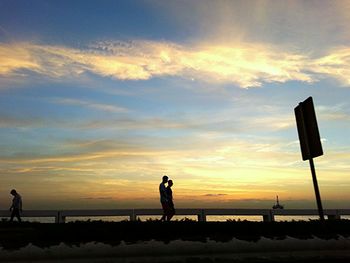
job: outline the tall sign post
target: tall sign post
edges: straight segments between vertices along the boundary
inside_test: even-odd
[[[324,221],[324,216],[320,194],[317,181],[316,173],[314,165],[313,158],[323,155],[322,146],[315,113],[313,101],[312,97],[308,97],[305,101],[300,103],[294,110],[295,114],[298,133],[302,155],[302,160],[309,160],[310,167],[312,175],[313,182],[318,210],[321,221]]]

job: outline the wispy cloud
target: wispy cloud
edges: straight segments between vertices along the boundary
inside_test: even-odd
[[[203,196],[210,197],[216,197],[225,196],[228,194],[217,193],[219,194],[206,194]]]
[[[1,114],[0,117],[0,128],[10,128],[8,127],[15,128],[25,128],[32,127],[37,126],[35,127],[41,126],[43,125],[43,121],[39,119],[20,118],[18,117],[9,116]]]
[[[52,100],[54,101],[52,102],[65,105],[80,106],[97,110],[103,111],[116,113],[127,112],[128,110],[126,108],[114,105],[102,103],[98,103],[91,101],[83,100],[79,99],[63,98],[57,98]]]
[[[332,50],[329,54],[321,58],[317,59],[311,63],[310,70],[325,77],[330,76],[338,80],[345,86],[350,86],[350,47],[342,47]]]
[[[290,114],[274,114],[274,116],[242,116],[232,119],[231,117],[234,113],[225,110],[219,113],[207,114],[204,116],[200,116],[189,114],[185,116],[175,116],[143,117],[135,116],[130,114],[118,116],[111,118],[104,118],[98,119],[94,118],[86,120],[71,120],[66,118],[62,119],[56,118],[54,120],[50,118],[26,118],[4,114],[0,115],[0,127],[7,128],[29,128],[52,127],[58,127],[62,129],[92,130],[103,129],[127,131],[131,130],[148,131],[152,131],[156,130],[161,131],[180,131],[195,132],[203,134],[209,133],[224,134],[240,133],[253,131],[257,129],[267,131],[278,131],[292,128],[295,124],[294,116]],[[97,103],[89,101],[65,98],[58,98],[51,100],[55,103],[84,107],[95,110],[105,111],[115,113],[130,113],[128,109],[114,105]]]
[[[7,75],[20,75],[19,71],[25,69],[30,70],[34,72],[40,72],[41,65],[37,62],[35,57],[33,53],[30,48],[30,45],[22,44],[23,43],[14,45],[4,44],[0,44],[0,75],[6,76]]]
[[[350,112],[348,108],[349,108],[347,104],[338,104],[336,105],[331,105],[333,106],[326,105],[322,105],[316,106],[316,109],[320,114],[317,116],[321,119],[329,121],[346,121],[350,120]]]
[[[286,51],[270,45],[241,43],[231,43],[223,45],[215,44],[201,44],[190,46],[183,46],[167,42],[136,41],[131,43],[109,42],[103,42],[93,45],[86,49],[74,49],[69,47],[41,45],[29,43],[0,44],[0,76],[5,77],[24,77],[32,72],[56,79],[75,77],[87,72],[93,73],[101,76],[124,80],[144,80],[159,76],[177,76],[208,81],[233,83],[244,88],[261,86],[265,82],[285,82],[293,80],[305,82],[317,81],[320,75],[334,77],[346,84],[350,83],[348,78],[350,70],[350,47],[345,47],[334,50],[329,54],[321,58],[313,59],[305,55]]]
[[[277,188],[279,193],[291,192],[294,197],[303,196],[311,183],[306,183],[305,168],[287,164],[300,159],[299,152],[287,153],[287,142],[281,142],[271,145],[240,140],[205,141],[201,140],[187,139],[182,142],[187,148],[180,146],[173,148],[167,145],[166,149],[159,149],[151,142],[134,144],[123,141],[99,141],[79,140],[66,143],[66,153],[61,154],[43,153],[39,154],[15,155],[7,157],[0,157],[2,179],[8,187],[16,180],[22,182],[25,175],[28,179],[22,188],[27,188],[29,183],[36,185],[39,179],[44,187],[40,189],[40,193],[47,193],[53,187],[65,192],[62,197],[67,196],[66,192],[73,193],[79,192],[80,197],[105,197],[109,196],[119,198],[123,196],[129,200],[134,200],[137,196],[158,200],[156,188],[163,173],[169,174],[175,183],[176,200],[186,199],[189,195],[195,196],[198,200],[219,199],[264,198],[275,195]],[[349,154],[345,151],[331,154],[335,158],[319,160],[319,168],[328,167],[329,170],[320,174],[320,182],[325,178],[344,178],[341,183],[348,183],[347,175]],[[270,151],[266,152],[258,150],[270,147]],[[136,194],[134,189],[140,189]],[[165,145],[165,140],[160,143]],[[281,176],[281,166],[283,171]]]

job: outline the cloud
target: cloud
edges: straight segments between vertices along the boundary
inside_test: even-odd
[[[210,197],[216,197],[221,196],[225,196],[228,194],[206,194],[203,196]]]
[[[34,72],[40,72],[41,65],[37,62],[35,57],[29,46],[25,44],[17,44],[13,45],[5,44],[0,44],[0,75],[6,76],[7,75],[19,75],[18,71],[22,69],[26,69],[30,70]]]
[[[64,79],[68,77],[78,77],[85,73],[92,73],[100,76],[113,78],[121,80],[145,80],[156,77],[167,76],[174,76],[211,82],[217,82],[232,83],[244,88],[261,86],[266,82],[286,82],[292,80],[306,82],[317,81],[320,75],[333,77],[349,84],[349,48],[343,48],[339,50],[333,50],[331,54],[317,59],[313,59],[305,55],[284,51],[274,46],[261,44],[243,43],[236,43],[216,44],[204,43],[191,46],[183,46],[168,42],[136,41],[128,43],[111,41],[98,43],[86,49],[76,49],[67,47],[42,45],[28,43],[0,44],[0,74],[4,77],[27,77],[31,72],[55,79]]]
[[[92,200],[113,200],[116,198],[110,197],[84,197],[81,199]]]
[[[273,48],[262,45],[203,45],[191,47],[186,47],[164,42],[137,41],[126,46],[113,42],[100,43],[86,50],[81,50],[64,47],[39,45],[27,43],[19,43],[14,45],[4,44],[0,45],[1,65],[0,75],[22,74],[26,71],[30,71],[53,78],[60,78],[72,75],[77,75],[87,72],[123,80],[143,80],[159,76],[180,76],[210,81],[235,83],[242,87],[261,86],[263,82],[284,82],[290,80],[297,80],[311,82],[312,78],[302,71],[304,62],[306,58],[301,55],[277,51]]]
[[[147,139],[129,142],[122,139],[116,140],[87,140],[65,141],[57,142],[65,149],[64,153],[45,153],[45,146],[38,155],[33,151],[26,155],[16,154],[0,157],[1,172],[4,183],[9,186],[21,183],[23,188],[34,188],[39,180],[43,186],[40,191],[45,196],[50,195],[49,190],[55,187],[61,193],[60,198],[75,195],[78,191],[79,197],[117,197],[124,196],[129,200],[134,200],[138,195],[158,200],[156,188],[162,174],[168,174],[174,179],[175,185],[176,200],[185,199],[187,195],[197,196],[199,200],[220,198],[219,200],[274,197],[277,189],[279,194],[289,192],[295,197],[304,196],[306,187],[312,187],[311,182],[305,179],[305,166],[298,167],[287,164],[300,159],[299,152],[289,153],[287,147],[288,142],[276,142],[274,146],[268,144],[269,140],[257,143],[255,139],[251,140],[244,140],[223,138],[219,140],[205,140],[195,137],[183,139],[173,147],[168,145],[173,143],[169,138],[152,140]],[[339,172],[343,175],[342,183],[348,184],[347,173],[349,155],[345,148],[344,152],[328,154],[334,158],[319,159],[318,163],[321,170],[325,171],[320,174],[320,182],[325,178],[339,178]],[[159,140],[163,148],[158,148],[156,144]],[[259,150],[269,148],[268,152]],[[322,167],[329,167],[327,172]],[[140,189],[137,194],[133,189]]]
[[[86,120],[75,119],[38,117],[26,118],[4,113],[0,115],[0,128],[39,128],[48,127],[53,128],[82,130],[87,131],[91,130],[128,131],[140,131],[144,132],[157,131],[187,132],[205,134],[238,134],[244,132],[249,132],[253,130],[278,131],[292,128],[295,124],[295,120],[291,114],[272,114],[276,116],[272,116],[264,114],[260,116],[246,116],[242,114],[234,119],[230,118],[236,113],[229,110],[223,110],[218,113],[201,115],[192,114],[169,116],[149,117],[147,118],[129,114],[128,109],[114,105],[106,104],[102,104],[90,101],[65,98],[56,98],[51,100],[58,104],[78,106],[115,113],[127,113],[126,115],[98,118],[93,118]]]
[[[63,98],[57,98],[52,101],[59,104],[67,105],[78,106],[80,106],[90,108],[96,110],[117,113],[125,112],[129,111],[125,108],[114,105],[97,103],[90,101],[83,100],[79,99]]]
[[[42,120],[35,118],[37,119],[22,118],[4,115],[5,114],[1,114],[0,117],[0,128],[12,128],[16,127],[17,128],[21,128],[36,127],[43,126],[44,122]]]
[[[225,116],[231,116],[224,111],[221,115],[226,117],[222,118],[208,115],[204,118],[199,118],[195,116],[179,117],[175,119],[163,117],[153,118],[143,118],[135,117],[112,119],[107,119],[91,120],[82,123],[78,123],[73,127],[85,130],[94,129],[130,130],[149,131],[160,130],[197,132],[195,133],[208,134],[238,134],[244,132],[248,132],[256,130],[273,131],[271,132],[289,129],[295,127],[295,121],[291,115],[283,115],[283,114],[273,117],[257,116],[259,117],[248,117],[242,116],[235,119],[228,118]]]
[[[310,66],[310,70],[320,75],[325,77],[330,76],[338,80],[345,86],[350,86],[350,47],[342,47],[332,50],[329,54],[312,62]]]
[[[349,63],[350,48],[348,44],[350,35],[349,25],[350,17],[350,1],[326,1],[307,3],[303,1],[223,1],[180,1],[152,1],[148,3],[158,12],[166,16],[168,21],[175,22],[181,29],[182,35],[191,35],[184,44],[162,41],[139,40],[126,42],[112,40],[100,42],[81,48],[53,45],[44,45],[26,42],[0,43],[0,77],[20,78],[34,73],[56,79],[76,78],[88,73],[120,80],[147,80],[155,77],[174,76],[216,82],[232,83],[244,88],[261,86],[267,82],[284,82],[293,80],[311,83],[325,77],[335,78],[345,85],[350,86]],[[0,27],[0,31],[6,34],[5,30]]]
[[[326,105],[322,105],[316,106],[316,112],[317,110],[320,114],[318,115],[320,119],[328,121],[346,121],[350,120],[350,113],[348,109],[349,108],[347,104],[338,104],[334,105],[330,105],[332,106]]]

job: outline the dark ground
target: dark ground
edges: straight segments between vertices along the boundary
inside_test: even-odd
[[[190,221],[160,222],[156,221],[144,222],[104,222],[100,221],[90,222],[79,222],[60,224],[28,223],[30,222],[20,223],[0,222],[0,246],[6,250],[14,250],[25,246],[31,243],[36,246],[44,248],[59,244],[62,242],[69,245],[77,245],[89,242],[99,242],[117,246],[123,241],[128,244],[144,241],[155,240],[167,243],[173,240],[196,241],[206,242],[207,239],[222,242],[229,241],[233,238],[249,241],[257,241],[263,237],[273,239],[284,239],[288,236],[300,239],[307,239],[315,237],[323,239],[336,239],[340,236],[346,237],[350,236],[350,220],[335,220],[322,223],[318,221],[278,222],[251,222],[245,221],[239,222],[195,222]]]

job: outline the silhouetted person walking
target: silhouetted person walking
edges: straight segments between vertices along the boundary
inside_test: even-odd
[[[162,179],[162,181],[159,186],[160,200],[163,210],[163,215],[161,219],[161,221],[165,221],[167,215],[168,209],[168,199],[166,190],[166,186],[165,185],[168,181],[168,176],[164,175]]]
[[[175,214],[175,210],[173,200],[173,196],[171,187],[173,186],[173,182],[172,180],[168,180],[168,187],[167,185],[166,190],[168,201],[168,206],[167,217],[167,221],[170,221],[171,219]]]
[[[22,212],[22,200],[21,196],[17,193],[15,189],[12,190],[11,190],[10,194],[14,196],[12,202],[12,206],[10,207],[10,211],[12,211],[11,215],[10,222],[12,222],[15,215],[20,223],[21,221],[20,213]]]

